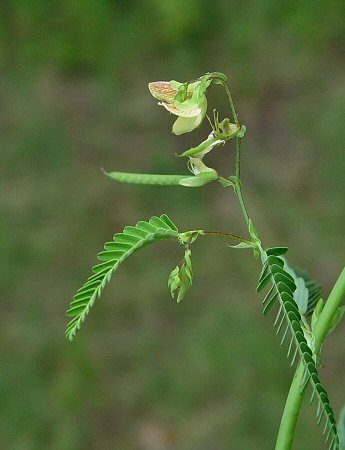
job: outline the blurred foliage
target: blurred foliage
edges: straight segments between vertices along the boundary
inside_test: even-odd
[[[345,89],[345,2],[338,0],[309,2],[260,0],[246,2],[193,0],[185,1],[73,1],[3,0],[0,14],[1,182],[1,312],[0,448],[19,450],[54,449],[188,450],[219,449],[252,450],[272,448],[292,374],[271,328],[270,318],[263,318],[254,285],[259,269],[248,253],[231,251],[220,239],[196,243],[193,252],[195,280],[189,298],[177,306],[171,299],[166,284],[167,275],[181,257],[181,248],[168,243],[143,250],[119,271],[73,345],[64,340],[65,310],[76,289],[84,282],[102,244],[126,225],[166,211],[181,229],[200,228],[242,232],[244,227],[234,199],[217,184],[195,190],[173,187],[120,186],[105,177],[99,169],[180,174],[184,163],[173,155],[201,141],[208,133],[207,124],[193,134],[177,138],[169,132],[173,119],[156,107],[146,87],[149,81],[174,78],[183,81],[214,69],[229,75],[240,116],[248,131],[243,144],[243,181],[246,198],[266,245],[289,245],[291,265],[303,267],[324,285],[326,295],[343,265],[345,166],[344,149]],[[321,375],[337,412],[344,402],[344,325],[328,341]],[[306,406],[301,415],[295,448],[323,449],[322,435],[315,430],[313,411]],[[228,145],[207,160],[226,175],[233,162],[233,152]],[[221,102],[226,107],[221,90],[215,87],[210,94],[210,108]],[[153,192],[160,196],[152,202]]]

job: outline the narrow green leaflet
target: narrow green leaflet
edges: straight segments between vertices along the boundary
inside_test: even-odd
[[[280,256],[286,253],[287,253],[288,249],[287,247],[273,247],[265,250],[266,254],[269,256],[273,255],[274,256]]]
[[[113,241],[107,242],[104,246],[104,251],[100,252],[97,256],[101,263],[93,267],[94,274],[90,276],[86,282],[77,292],[73,298],[66,316],[72,317],[66,328],[66,335],[69,340],[72,340],[81,326],[97,298],[101,296],[103,290],[120,264],[136,251],[147,245],[163,239],[172,238],[178,238],[179,234],[177,228],[167,215],[164,214],[159,217],[155,216],[151,217],[148,222],[144,221],[140,221],[134,226],[129,226],[125,227],[122,233],[118,233],[114,235]]]

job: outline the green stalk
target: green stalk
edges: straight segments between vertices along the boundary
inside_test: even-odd
[[[252,241],[241,236],[236,235],[231,233],[227,233],[218,231],[207,231],[203,230],[202,233],[203,235],[216,236],[228,238],[241,242],[245,243],[249,245],[252,245]]]
[[[228,84],[226,80],[226,78],[224,78],[218,75],[212,75],[208,78],[211,79],[215,79],[219,80],[221,84],[224,88],[229,102],[232,114],[235,122],[238,127],[240,127],[240,122],[239,124],[238,116],[236,112],[231,92]]]
[[[231,109],[234,120],[236,124],[236,125],[240,126],[237,113],[236,112],[232,96],[230,89],[227,83],[223,80],[222,83],[223,87],[224,86],[228,99]]]
[[[236,182],[234,188],[235,188],[235,192],[239,201],[242,211],[248,227],[249,227],[249,217],[242,193],[241,176],[241,138],[237,136],[236,139]],[[229,103],[234,120],[237,126],[240,127],[238,116],[235,109],[234,103],[230,89],[226,81],[220,78],[219,78],[222,82],[222,84],[226,92]]]
[[[279,429],[275,450],[290,450],[293,440],[298,416],[301,406],[305,391],[301,392],[301,386],[304,370],[304,366],[301,362],[296,371],[289,391]],[[315,339],[315,354],[319,354],[321,347],[331,325],[333,317],[344,300],[345,296],[345,267],[337,280],[326,302],[323,310],[318,320],[315,325],[314,333]]]
[[[302,403],[304,392],[301,393],[301,386],[304,370],[304,366],[302,362],[300,362],[292,381],[285,405],[276,443],[275,450],[290,450],[293,440],[299,411]]]
[[[318,320],[315,325],[314,331],[315,339],[315,350],[318,355],[319,352],[330,327],[335,314],[344,301],[345,295],[345,266],[335,284],[327,300]]]
[[[235,191],[237,196],[244,216],[248,227],[249,227],[249,216],[245,204],[242,193],[241,178],[241,138],[237,136],[236,141],[236,178]]]

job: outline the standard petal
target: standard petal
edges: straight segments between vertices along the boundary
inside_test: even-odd
[[[149,89],[151,94],[157,99],[161,101],[170,103],[173,102],[177,92],[170,84],[171,83],[163,81],[159,81],[157,82],[152,82],[148,84]]]

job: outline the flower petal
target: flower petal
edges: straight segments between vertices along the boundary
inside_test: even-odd
[[[159,82],[152,82],[148,84],[149,89],[151,94],[158,100],[170,103],[173,102],[177,92],[178,91],[174,89],[169,82],[161,81],[157,81]]]
[[[201,106],[199,115],[195,116],[189,117],[180,116],[175,122],[173,126],[172,132],[177,135],[180,135],[192,131],[196,128],[200,126],[206,114],[207,110],[207,102],[206,98]]]
[[[177,91],[182,85],[184,83],[179,82],[175,80],[171,80],[169,83],[171,87]]]
[[[203,117],[200,115],[193,117],[184,117],[180,116],[175,122],[173,126],[172,131],[175,135],[179,135],[192,131],[200,125],[202,121]]]
[[[203,108],[205,103],[206,102],[207,102],[205,94],[199,95],[199,89],[197,89],[193,92],[192,97],[182,102],[180,102],[176,100],[173,102],[176,107],[181,110],[185,110],[199,108]]]
[[[201,108],[197,107],[193,109],[180,109],[178,108],[173,104],[162,102],[158,103],[166,109],[171,113],[178,116],[185,117],[193,117],[197,116],[201,114],[202,110]]]

